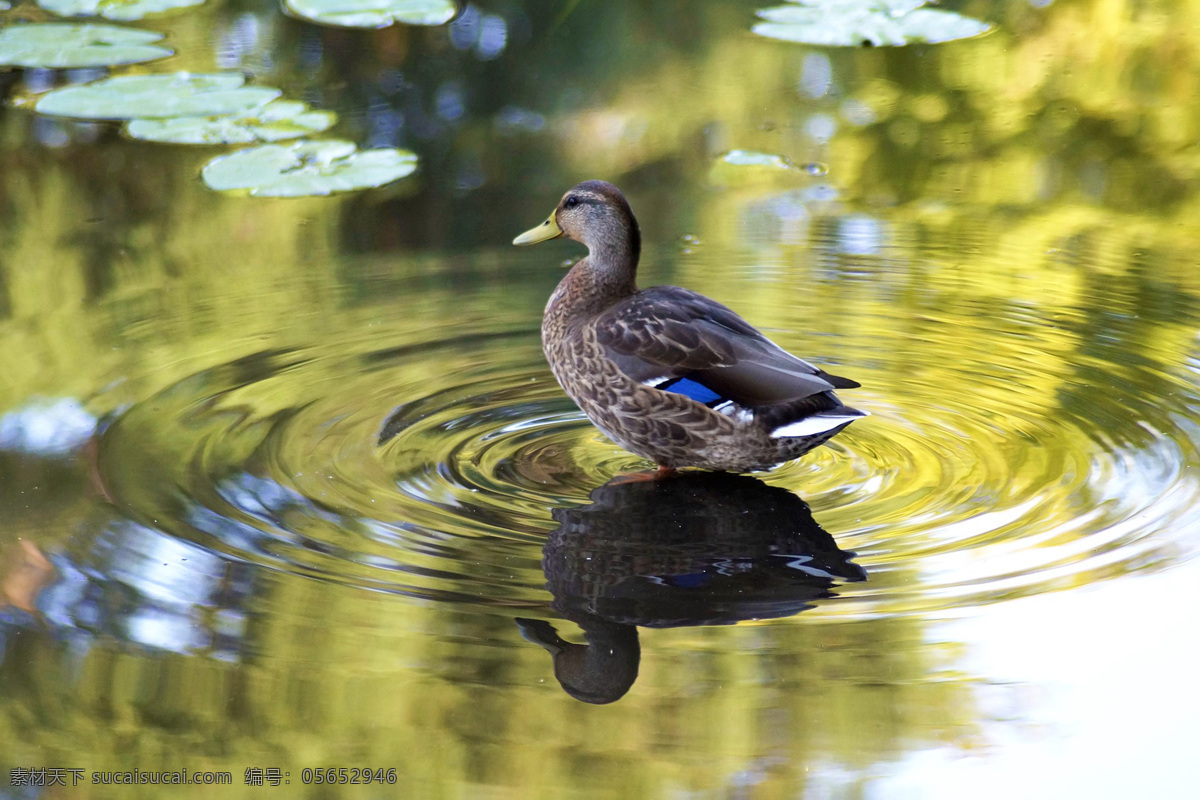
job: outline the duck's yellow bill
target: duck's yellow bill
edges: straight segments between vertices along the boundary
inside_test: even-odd
[[[513,245],[530,245],[558,237],[564,235],[555,220],[555,215],[552,213],[550,217],[540,225],[533,228],[521,234],[513,240]]]

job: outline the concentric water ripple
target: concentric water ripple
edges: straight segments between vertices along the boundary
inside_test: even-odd
[[[101,438],[100,472],[115,503],[133,519],[254,563],[377,590],[519,608],[546,605],[539,559],[555,508],[586,504],[590,493],[617,475],[649,466],[605,440],[561,393],[543,362],[536,328],[495,325],[381,347],[322,347],[264,352],[197,373],[122,413]],[[851,402],[873,413],[820,450],[762,477],[805,498],[819,523],[867,570],[867,582],[845,587],[814,616],[925,612],[1057,589],[1179,560],[1196,551],[1200,521],[1200,403],[1193,384],[1195,362],[1174,375],[1150,359],[1077,359],[1070,374],[1047,371],[1037,359],[1037,315],[1023,310],[990,332],[1002,358],[961,355],[935,372],[918,365],[899,371],[863,358],[847,372],[863,383]],[[928,352],[954,347],[952,334]],[[1158,385],[1152,394],[1132,387]]]

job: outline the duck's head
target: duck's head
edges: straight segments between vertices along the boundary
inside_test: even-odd
[[[628,203],[622,193],[612,184],[598,180],[590,180],[577,185],[565,193],[553,213],[541,224],[514,239],[514,245],[529,245],[563,236],[585,244],[593,251],[626,251],[636,260],[640,250],[640,234],[637,222]]]

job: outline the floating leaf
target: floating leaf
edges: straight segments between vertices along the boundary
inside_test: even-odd
[[[735,166],[742,166],[765,167],[776,169],[793,170],[797,168],[788,158],[779,155],[738,149],[730,151],[721,157],[722,162]]]
[[[240,113],[266,104],[280,95],[279,89],[265,87],[243,87],[244,77],[237,73],[193,74],[178,73],[171,75],[146,75],[114,77],[79,86],[71,86],[49,92],[38,100],[35,110],[44,114],[89,119],[120,120],[143,118],[155,119],[194,116],[212,116]]]
[[[45,68],[68,68],[99,67],[144,62],[172,55],[171,49],[151,44],[164,38],[160,33],[100,24],[44,23],[16,25],[0,29],[0,65]]]
[[[359,151],[352,142],[339,140],[302,141],[286,145],[266,145],[246,149],[213,159],[202,170],[203,181],[212,189],[245,191],[254,196],[292,197],[327,194],[381,186],[411,174],[416,168],[417,156],[409,151],[388,148]]]
[[[753,32],[766,37],[807,44],[834,46],[900,46],[915,42],[937,43],[976,36],[989,30],[989,24],[953,12],[927,9],[923,0],[795,0],[796,4],[769,8],[758,11],[758,15],[767,21],[754,25]]]
[[[729,186],[772,185],[794,185],[803,178],[801,173],[811,176],[822,176],[827,170],[823,165],[816,163],[798,165],[786,156],[763,152],[737,149],[728,152],[718,157],[709,172],[709,180],[717,184]]]
[[[139,119],[128,123],[126,130],[133,138],[167,143],[186,144],[247,144],[259,142],[272,142],[301,137],[326,130],[336,122],[337,118],[333,112],[310,110],[303,102],[275,100],[262,107],[233,115],[163,119]]]
[[[205,0],[38,0],[38,4],[43,8],[58,15],[71,17],[82,16],[100,16],[111,20],[124,21],[138,20],[148,15],[201,4]]]
[[[440,25],[450,21],[458,11],[453,0],[285,0],[285,8],[295,15],[317,23],[336,26],[375,28],[385,27],[397,22],[414,25]]]

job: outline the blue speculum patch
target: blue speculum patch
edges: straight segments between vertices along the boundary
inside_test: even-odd
[[[712,405],[724,400],[719,394],[695,380],[687,378],[679,378],[659,385],[655,388],[681,394],[704,405]]]

